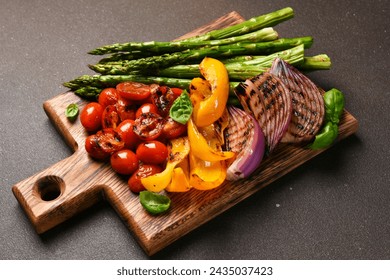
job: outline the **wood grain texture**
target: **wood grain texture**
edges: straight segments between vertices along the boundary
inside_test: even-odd
[[[272,155],[264,160],[258,170],[250,178],[235,182],[226,182],[219,188],[209,191],[202,191],[192,190],[186,193],[169,194],[172,201],[172,206],[168,213],[158,216],[149,215],[140,205],[138,197],[129,190],[126,179],[115,173],[108,164],[92,160],[84,150],[84,142],[87,134],[77,119],[74,123],[69,122],[64,114],[66,106],[71,103],[77,103],[81,109],[87,103],[71,92],[67,92],[57,96],[42,105],[49,118],[68,144],[75,151],[73,155],[42,171],[16,184],[12,189],[15,196],[31,221],[37,233],[42,233],[65,221],[101,200],[106,199],[122,219],[124,223],[134,235],[147,254],[152,255],[186,234],[253,194],[325,150],[315,151],[296,146],[282,145],[277,148]],[[239,14],[233,12],[185,36],[190,36],[237,23],[243,20]],[[355,133],[358,127],[358,122],[350,113],[344,111],[340,125],[339,140]]]

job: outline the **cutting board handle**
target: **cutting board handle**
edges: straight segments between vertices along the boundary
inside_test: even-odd
[[[112,172],[107,164],[91,160],[85,152],[80,152],[76,151],[73,155],[34,175],[13,186],[12,191],[31,221],[35,229],[38,233],[42,233],[63,222],[78,213],[93,205],[97,202],[102,199],[102,192],[104,185],[98,183],[102,176],[112,176]]]

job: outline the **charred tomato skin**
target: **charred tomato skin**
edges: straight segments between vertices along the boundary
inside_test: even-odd
[[[120,117],[115,105],[109,105],[104,108],[102,116],[102,127],[105,128],[115,128],[119,125],[120,121]]]
[[[121,121],[123,121],[129,119],[134,120],[137,108],[137,106],[133,101],[124,99],[124,98],[119,97],[117,103],[115,104],[116,108],[117,111]]]
[[[158,138],[162,133],[162,131],[165,121],[160,115],[152,113],[142,113],[139,117],[135,119],[134,127],[133,130],[136,135],[141,139],[145,141],[153,140]]]
[[[164,117],[168,117],[170,108],[172,105],[174,101],[178,96],[178,95],[173,92],[171,88],[164,86],[156,86],[156,85],[152,87],[151,94],[151,98],[153,103],[158,109],[159,115],[163,116]]]
[[[95,102],[91,102],[86,105],[82,110],[80,114],[80,120],[83,127],[89,132],[95,132],[99,130],[102,126],[102,122],[103,108],[99,103]]]
[[[138,168],[131,176],[128,181],[128,184],[131,191],[135,193],[138,193],[146,189],[145,188],[141,183],[141,179],[155,174],[160,173],[163,171],[162,167],[158,165],[148,164],[140,164]]]
[[[85,149],[89,155],[90,156],[95,159],[98,160],[105,160],[109,158],[110,157],[110,153],[105,152],[100,146],[98,140],[98,138],[96,134],[92,134],[87,137],[85,141]]]
[[[112,128],[108,128],[100,130],[96,133],[98,144],[104,152],[111,154],[120,150],[124,148],[124,142],[121,138],[119,134]]]
[[[102,105],[103,108],[107,107],[109,105],[115,105],[118,101],[119,96],[117,90],[114,88],[104,88],[100,93],[98,97],[98,103]]]

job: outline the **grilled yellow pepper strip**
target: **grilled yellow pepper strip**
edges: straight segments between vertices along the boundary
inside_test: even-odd
[[[159,192],[163,190],[171,183],[173,171],[176,166],[182,161],[186,158],[189,153],[190,147],[189,142],[187,137],[182,137],[171,140],[169,150],[169,156],[168,161],[165,168],[163,172],[152,175],[141,179],[142,185],[149,191],[155,192]]]
[[[190,185],[189,176],[189,160],[187,156],[183,161],[179,163],[178,167],[174,168],[172,175],[172,179],[170,184],[165,188],[166,191],[171,192],[185,192],[190,190],[192,186]]]
[[[201,134],[196,126],[190,118],[187,125],[188,133],[188,139],[190,144],[191,152],[201,159],[205,161],[217,161],[229,159],[234,157],[236,153],[229,151],[223,151],[220,149],[218,149],[218,138],[210,133],[211,129],[204,129],[209,133],[206,133],[207,139]]]
[[[211,124],[218,120],[222,115],[226,106],[229,94],[229,82],[228,73],[223,63],[216,59],[205,57],[199,65],[200,72],[209,84],[201,83],[199,78],[192,81],[190,88],[190,94],[193,105],[193,116],[195,124],[199,127],[203,127]]]
[[[215,162],[204,161],[198,158],[194,155],[193,151],[190,151],[190,185],[194,188],[200,190],[209,190],[217,187],[221,185],[225,180],[227,172],[227,167],[225,161],[213,161]]]

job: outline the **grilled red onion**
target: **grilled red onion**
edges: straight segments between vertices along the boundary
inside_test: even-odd
[[[235,89],[235,92],[241,103],[245,111],[254,116],[254,117],[259,123],[265,137],[269,152],[272,152],[284,135],[288,127],[291,120],[292,108],[292,100],[288,89],[280,79],[271,73],[266,72],[240,83]]]
[[[297,143],[312,140],[322,126],[324,118],[325,110],[323,98],[321,93],[317,86],[306,76],[298,70],[280,58],[276,58],[273,62],[272,66],[269,72],[279,77],[289,90],[291,95],[293,112],[290,124],[286,133],[281,142]]]
[[[238,153],[232,164],[229,167],[227,171],[227,180],[236,180],[247,177],[257,169],[261,162],[264,155],[265,143],[264,135],[258,123],[251,115],[240,109],[232,106],[228,106],[229,118],[229,124],[225,131],[225,137],[226,149]]]

